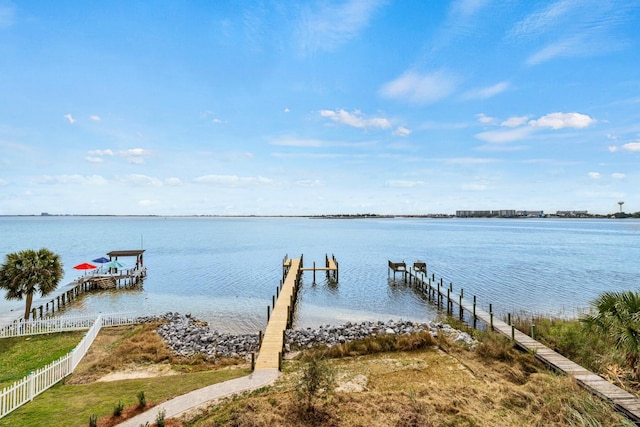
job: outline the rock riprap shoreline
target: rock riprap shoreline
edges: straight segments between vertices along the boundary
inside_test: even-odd
[[[259,350],[258,334],[227,334],[211,329],[205,322],[199,321],[191,316],[177,313],[167,313],[163,315],[140,318],[141,322],[163,321],[156,331],[176,355],[186,357],[201,354],[208,359],[238,357],[246,358]],[[389,320],[385,321],[368,321],[357,323],[349,322],[340,326],[324,325],[314,329],[310,328],[285,331],[285,351],[308,348],[323,344],[329,346],[336,345],[383,334],[410,334],[427,331],[436,338],[441,333],[453,340],[471,348],[476,345],[476,341],[467,333],[453,328],[449,325],[441,322],[418,323],[400,320]]]

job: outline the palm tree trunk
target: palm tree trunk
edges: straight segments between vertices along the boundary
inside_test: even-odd
[[[26,299],[25,312],[24,319],[27,320],[29,319],[31,308],[33,297],[33,293],[27,293],[26,295]]]

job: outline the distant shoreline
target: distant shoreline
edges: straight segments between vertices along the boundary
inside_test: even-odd
[[[589,214],[578,216],[564,216],[553,214],[548,214],[541,216],[469,216],[459,217],[453,214],[401,214],[395,215],[391,214],[387,215],[365,214],[337,214],[315,215],[246,215],[186,214],[167,215],[153,214],[0,214],[0,217],[35,217],[39,218],[60,217],[119,218],[117,217],[128,218],[297,218],[320,219],[392,219],[396,218],[409,219],[422,219],[426,218],[447,219],[467,219],[471,218],[476,219],[587,219],[635,219],[640,218],[640,213],[631,214],[621,213],[613,214]]]

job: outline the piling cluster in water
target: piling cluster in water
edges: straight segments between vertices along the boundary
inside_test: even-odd
[[[259,351],[259,334],[229,334],[210,329],[206,323],[198,320],[191,316],[171,312],[158,316],[141,317],[141,322],[162,321],[157,330],[159,334],[176,355],[186,357],[201,354],[207,359],[222,358],[245,358]],[[329,346],[336,345],[383,334],[410,334],[427,331],[436,338],[441,333],[453,340],[471,348],[477,343],[470,335],[441,322],[417,323],[399,320],[390,320],[385,322],[380,321],[374,322],[349,323],[339,326],[323,325],[316,329],[309,328],[285,331],[285,351],[289,353],[292,349],[309,348],[323,344]]]

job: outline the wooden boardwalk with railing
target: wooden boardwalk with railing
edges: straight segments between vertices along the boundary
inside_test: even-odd
[[[302,273],[306,271],[313,271],[314,283],[316,278],[316,271],[322,271],[326,273],[328,280],[338,281],[338,263],[334,256],[325,256],[325,267],[316,267],[315,261],[312,268],[303,268],[303,255],[298,259],[289,259],[286,255],[283,261],[283,279],[277,290],[277,295],[273,295],[272,306],[267,307],[267,324],[264,334],[261,338],[260,350],[254,366],[254,370],[275,369],[280,369],[285,340],[285,331],[292,327],[296,301]]]
[[[295,301],[302,265],[302,258],[298,259],[285,259],[283,266],[285,269],[285,276],[276,301],[272,311],[268,316],[268,320],[264,335],[263,335],[258,356],[255,365],[255,370],[268,369],[280,369],[281,360],[284,344],[284,336],[285,330],[289,327],[292,314],[292,308]]]
[[[443,286],[442,279],[436,283],[434,275],[427,279],[426,269],[418,271],[409,267],[405,270],[392,268],[398,263],[389,262],[389,270],[400,271],[404,274],[404,280],[414,284],[419,290],[440,307],[446,306],[447,314],[454,315],[454,305],[458,305],[460,319],[465,320],[465,312],[469,315],[468,318],[475,327],[478,320],[484,323],[489,328],[511,339],[516,346],[535,355],[537,359],[553,369],[573,377],[579,385],[602,398],[611,402],[617,411],[622,413],[635,423],[640,425],[640,398],[607,381],[603,378],[568,359],[502,320],[495,318],[491,304],[488,312],[477,307],[475,295],[471,304],[464,299],[464,292],[462,288],[459,295],[454,295],[452,283],[448,287]]]

